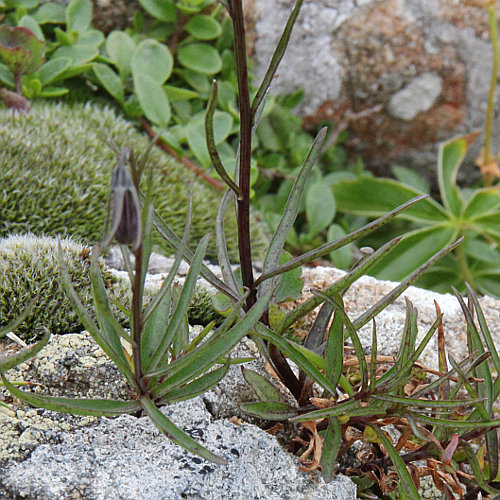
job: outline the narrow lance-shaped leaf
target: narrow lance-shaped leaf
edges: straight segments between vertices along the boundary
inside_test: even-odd
[[[221,178],[236,195],[240,200],[242,197],[242,193],[240,188],[228,174],[223,165],[218,153],[215,141],[213,121],[218,97],[218,88],[216,80],[213,80],[211,94],[207,105],[207,109],[205,119],[205,131],[207,148],[213,165],[215,169]]]
[[[298,0],[288,19],[287,23],[273,55],[268,68],[260,86],[253,100],[251,108],[252,117],[254,117],[258,108],[268,89],[286,50],[293,28],[301,9],[304,0]]]
[[[185,449],[211,462],[223,465],[227,464],[226,460],[219,457],[208,450],[197,442],[187,434],[172,423],[154,404],[149,397],[144,396],[140,399],[140,403],[144,410],[159,430],[171,440]]]
[[[6,372],[6,371],[35,356],[39,352],[43,349],[48,342],[51,334],[47,331],[43,338],[38,342],[32,346],[28,348],[9,356],[0,356],[0,373]]]
[[[337,294],[333,297],[326,295],[321,292],[314,290],[313,293],[330,302],[342,319],[342,321],[346,328],[349,337],[350,337],[354,347],[356,355],[358,359],[361,376],[361,386],[360,391],[363,392],[366,388],[368,384],[368,369],[365,354],[357,332],[355,328],[346,313],[341,296]]]
[[[242,411],[247,414],[261,419],[275,421],[285,421],[297,415],[297,410],[285,403],[281,402],[277,402],[261,401],[262,402],[242,403],[239,406]]]
[[[287,237],[295,221],[307,180],[314,165],[321,152],[321,149],[325,139],[327,129],[323,128],[318,134],[304,162],[300,172],[295,181],[286,204],[282,217],[272,238],[263,263],[263,274],[272,270],[277,266]],[[262,295],[272,288],[272,283],[268,282],[259,288],[259,294]]]
[[[337,463],[337,458],[341,443],[341,427],[338,418],[334,417],[328,419],[328,426],[324,440],[320,464],[322,469],[322,478],[328,483],[333,479],[334,469]]]
[[[230,366],[230,359],[228,358],[226,362],[222,367],[212,370],[190,383],[180,388],[165,393],[162,397],[161,402],[166,403],[188,400],[205,393],[221,381],[227,373]]]
[[[257,396],[261,401],[274,402],[280,402],[281,400],[279,391],[262,375],[252,370],[246,369],[243,367],[241,367],[242,373],[245,380],[255,392]]]
[[[71,398],[43,396],[22,391],[14,386],[2,375],[3,382],[8,390],[17,398],[35,407],[48,409],[53,411],[70,413],[74,415],[91,416],[114,416],[125,413],[131,413],[139,409],[141,405],[138,401],[121,401],[101,399],[77,399]]]
[[[163,393],[180,384],[197,376],[205,371],[221,357],[228,353],[255,325],[266,309],[269,301],[269,295],[258,300],[242,319],[235,324],[231,329],[222,335],[215,334],[209,339],[196,349],[192,351],[170,364],[168,371],[167,378],[155,390],[155,394],[161,397]]]
[[[429,268],[440,259],[458,247],[463,241],[463,237],[438,252],[424,264],[414,271],[382,299],[364,313],[357,318],[353,323],[356,328],[359,329],[371,320],[395,300]]]
[[[376,425],[370,425],[370,426],[376,434],[378,438],[383,445],[396,470],[401,481],[401,486],[403,487],[408,499],[413,500],[421,500],[420,495],[409,473],[403,460],[396,449],[394,447],[390,440],[383,431]]]
[[[272,270],[267,273],[263,273],[256,281],[256,286],[266,280],[319,258],[360,238],[362,238],[379,229],[393,220],[397,215],[416,203],[428,197],[428,195],[421,195],[401,205],[392,211],[361,228],[335,241],[323,245],[315,249],[305,253],[298,257],[296,257]]]
[[[165,333],[156,351],[153,355],[150,366],[153,369],[164,362],[168,355],[168,350],[173,339],[187,311],[189,304],[194,293],[202,261],[205,254],[209,239],[209,235],[205,235],[200,242],[197,248],[187,276],[183,286],[181,294],[176,308]]]
[[[175,234],[165,222],[159,214],[155,210],[154,215],[154,224],[157,230],[163,238],[177,250],[181,242],[181,238]],[[210,270],[207,266],[203,264],[200,273],[214,288],[235,300],[238,300],[238,298],[231,289]],[[190,263],[194,255],[192,251],[187,248],[184,255],[186,260]]]
[[[333,295],[348,287],[367,272],[377,261],[382,255],[399,243],[401,236],[387,243],[370,255],[358,266],[338,280],[332,285],[322,290],[325,295]],[[299,319],[308,314],[320,304],[325,299],[315,296],[310,298],[298,306],[284,317],[277,329],[277,333],[282,333]]]
[[[236,296],[240,296],[241,294],[238,287],[235,276],[232,269],[227,247],[224,224],[225,216],[228,205],[233,196],[232,191],[228,189],[224,194],[220,203],[216,220],[216,244],[218,257],[222,275],[225,282],[232,290]]]

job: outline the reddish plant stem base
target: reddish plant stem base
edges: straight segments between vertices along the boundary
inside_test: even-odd
[[[213,187],[218,190],[223,190],[227,187],[223,183],[211,177],[199,167],[185,157],[182,157],[159,136],[156,141],[156,144],[164,151],[187,167]],[[148,135],[152,138],[156,136],[155,132],[147,121],[143,117],[140,121],[141,125]]]

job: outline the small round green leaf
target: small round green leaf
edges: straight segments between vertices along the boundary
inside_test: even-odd
[[[163,128],[167,127],[171,117],[171,111],[168,98],[161,85],[154,79],[147,75],[137,75],[134,79],[134,84],[135,92],[145,116],[155,124]]]
[[[37,72],[37,77],[41,82],[43,86],[47,85],[57,78],[63,72],[70,67],[72,60],[67,57],[62,57],[60,58],[53,58],[42,66]]]
[[[108,92],[111,95],[118,101],[121,103],[124,101],[124,88],[121,80],[119,76],[108,66],[104,64],[99,63],[95,63],[93,67],[94,72],[96,76],[102,85]]]
[[[36,37],[39,40],[45,41],[45,38],[43,32],[40,27],[38,23],[32,16],[28,15],[24,15],[19,21],[18,25],[23,26],[29,29]]]
[[[310,236],[314,236],[329,225],[333,220],[336,210],[336,203],[331,188],[321,180],[311,185],[308,190],[306,196],[306,214],[309,228],[308,235]]]
[[[222,33],[222,28],[220,24],[216,20],[209,16],[205,15],[195,15],[183,28],[195,38],[203,40],[208,40],[216,38]]]
[[[175,6],[173,0],[139,0],[140,5],[151,15],[157,19],[164,22],[175,23],[177,20],[177,15]]]
[[[83,32],[88,29],[92,20],[92,4],[91,0],[71,0],[66,10],[66,27],[67,31],[74,31]]]
[[[81,66],[95,59],[98,55],[98,50],[95,46],[87,45],[74,45],[72,46],[67,46],[59,47],[53,54],[52,58],[63,58],[67,57],[71,59],[72,63],[72,67],[76,67]]]
[[[150,77],[158,83],[162,84],[170,77],[173,67],[173,58],[167,47],[153,39],[148,39],[140,43],[137,47],[133,55],[131,63],[131,70],[134,78],[144,75]]]
[[[65,14],[65,10],[64,6],[57,4],[53,2],[49,2],[40,6],[33,14],[33,18],[41,25],[46,24],[64,24],[66,19]]]
[[[108,36],[106,42],[106,50],[111,60],[117,67],[123,79],[130,73],[130,66],[131,56],[134,52],[136,47],[134,40],[129,35],[123,31],[113,31]]]
[[[178,53],[179,62],[185,67],[194,71],[206,74],[214,74],[219,72],[222,68],[222,61],[220,55],[214,47],[203,43],[193,43],[179,48]]]

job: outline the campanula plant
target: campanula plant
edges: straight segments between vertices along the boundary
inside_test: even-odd
[[[264,312],[268,298],[264,297],[257,301],[242,320],[238,318],[240,306],[247,294],[217,329],[212,330],[213,322],[195,339],[189,339],[186,312],[196,288],[196,283],[208,242],[209,235],[201,239],[193,256],[190,269],[180,293],[173,289],[173,282],[187,246],[191,213],[190,208],[185,232],[178,249],[174,264],[161,288],[146,305],[144,301],[144,285],[152,244],[153,207],[151,201],[151,176],[148,172],[144,196],[140,196],[140,184],[145,168],[144,161],[136,161],[128,149],[123,147],[112,175],[109,224],[103,239],[93,247],[90,274],[96,321],[84,307],[72,284],[61,251],[60,256],[62,277],[65,290],[76,310],[82,323],[99,345],[120,370],[137,397],[129,401],[116,401],[100,399],[78,399],[41,396],[22,391],[2,377],[7,388],[18,398],[34,406],[81,415],[101,415],[110,416],[142,410],[150,417],[161,432],[180,445],[210,461],[221,463],[225,462],[206,449],[173,424],[158,408],[162,405],[195,397],[216,384],[226,373],[232,361],[228,353],[248,332]],[[98,259],[113,240],[120,244],[131,285],[131,306],[126,313],[130,319],[130,331],[126,330],[112,313]],[[39,343],[36,350],[44,346]]]

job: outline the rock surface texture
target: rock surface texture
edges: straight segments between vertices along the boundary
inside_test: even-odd
[[[419,168],[429,179],[434,175],[437,143],[450,137],[483,127],[491,67],[491,45],[489,40],[488,19],[484,9],[468,6],[461,0],[305,0],[287,52],[278,72],[274,90],[283,94],[301,87],[305,89],[305,99],[299,110],[309,126],[326,118],[341,122],[353,114],[379,106],[379,110],[362,119],[350,121],[348,149],[353,155],[362,155],[367,164],[386,174],[391,163]],[[264,73],[281,31],[294,4],[294,0],[253,0],[246,9],[253,28],[253,47],[259,75]],[[461,173],[469,176],[476,171],[470,166]],[[473,156],[477,153],[482,141],[478,140]]]
[[[166,415],[210,449],[229,460],[229,466],[216,466],[191,455],[162,437],[146,417],[122,416],[116,419],[73,417],[44,410],[33,410],[14,402],[1,387],[0,399],[14,406],[13,410],[3,409],[0,413],[0,499],[25,498],[52,500],[63,498],[105,499],[191,499],[195,500],[242,499],[347,500],[356,498],[355,486],[347,477],[340,477],[326,486],[318,476],[300,471],[298,460],[283,449],[277,438],[290,439],[290,428],[275,436],[268,434],[240,412],[237,403],[255,399],[242,377],[240,367],[234,365],[220,384],[199,398],[162,408]],[[54,396],[131,398],[122,376],[88,335],[84,333],[53,336],[48,346],[35,358],[6,373],[7,379],[31,382],[30,391]],[[444,315],[444,328],[449,351],[458,362],[467,355],[465,323],[456,298],[411,287],[377,318],[378,354],[394,355],[397,351],[405,321],[405,296],[418,308],[419,339],[423,336],[435,320],[434,301],[438,302]],[[395,287],[395,283],[380,281],[364,276],[354,284],[344,298],[348,315],[354,320]],[[307,298],[313,288],[321,289],[337,281],[345,272],[318,266],[304,271],[304,293]],[[480,300],[495,342],[500,345],[500,301],[485,297]],[[234,352],[234,357],[255,357],[247,366],[270,378],[253,342],[245,339]],[[155,257],[148,286],[156,288],[173,260]],[[420,360],[430,367],[437,367],[437,349],[433,339]],[[371,341],[371,324],[360,331],[360,337],[368,352]],[[0,342],[0,352],[14,349],[7,339]],[[201,327],[192,327],[192,335],[199,333]]]

